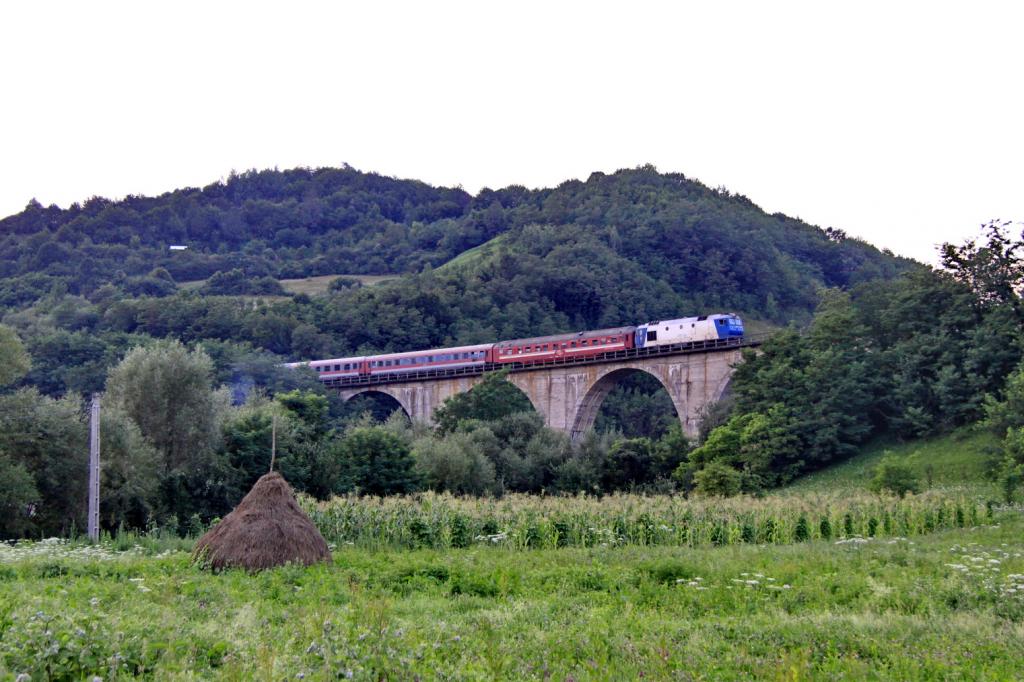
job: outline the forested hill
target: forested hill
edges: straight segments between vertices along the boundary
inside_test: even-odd
[[[345,167],[246,172],[205,187],[180,189],[157,197],[130,197],[118,202],[97,198],[63,209],[31,203],[22,213],[0,220],[0,307],[21,308],[55,289],[90,297],[106,283],[125,296],[165,296],[175,293],[177,283],[240,270],[258,293],[273,290],[267,279],[336,274],[406,274],[440,266],[463,252],[503,235],[500,253],[543,269],[546,263],[565,266],[550,282],[523,294],[538,294],[573,321],[618,323],[645,315],[719,307],[756,311],[780,321],[811,311],[817,288],[891,276],[908,264],[835,230],[822,230],[781,214],[768,215],[743,196],[712,189],[678,174],[660,174],[652,166],[592,176],[585,182],[568,181],[553,189],[528,190],[517,186],[470,195],[460,189],[436,188],[417,181],[394,179]],[[599,302],[614,281],[626,289],[639,289],[644,305],[623,302],[607,312]],[[524,270],[506,258],[500,268]],[[187,245],[186,251],[169,251],[170,245]]]

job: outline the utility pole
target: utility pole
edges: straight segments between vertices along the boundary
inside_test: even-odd
[[[272,445],[271,454],[270,467],[269,471],[272,472],[273,470],[276,454],[276,415],[272,415]]]
[[[89,538],[94,542],[99,540],[99,503],[100,481],[100,395],[96,392],[92,397],[90,417],[90,449],[89,472],[89,504],[87,525]]]

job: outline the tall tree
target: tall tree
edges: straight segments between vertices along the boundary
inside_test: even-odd
[[[0,325],[0,387],[8,385],[18,380],[28,372],[31,366],[30,359],[22,344],[20,339],[13,329],[4,325]]]
[[[190,351],[178,341],[172,340],[135,348],[110,372],[107,384],[107,393],[110,404],[128,415],[139,427],[145,438],[153,444],[159,452],[164,473],[182,472],[205,463],[219,442],[221,421],[227,396],[214,391],[212,385],[213,364],[202,348]]]
[[[985,242],[979,245],[976,240],[968,240],[961,247],[945,242],[941,248],[941,258],[943,267],[952,274],[954,278],[968,285],[975,293],[980,304],[987,306],[1010,304],[1017,313],[1021,313],[1020,295],[1024,286],[1024,241],[1012,238],[1008,233],[1012,221],[991,221],[982,227],[986,235]]]

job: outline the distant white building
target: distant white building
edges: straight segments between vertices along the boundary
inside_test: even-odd
[[[188,249],[188,245],[169,245],[169,250],[174,251],[183,251]]]

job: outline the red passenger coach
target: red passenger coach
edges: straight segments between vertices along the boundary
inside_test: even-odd
[[[495,344],[492,353],[492,362],[503,363],[534,364],[574,358],[590,357],[627,349],[633,347],[635,326],[617,328],[505,341]]]
[[[404,353],[396,353],[366,357],[369,375],[412,372],[431,369],[449,369],[484,365],[488,359],[488,354],[493,344],[478,345],[437,349]]]

